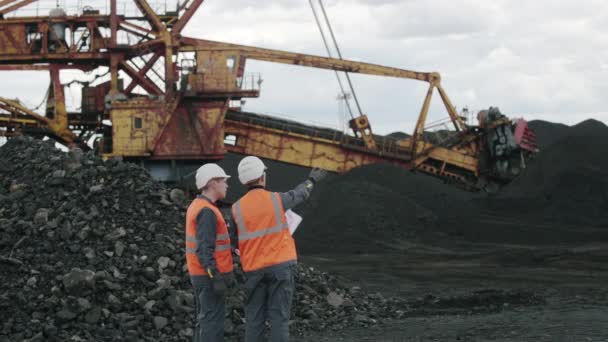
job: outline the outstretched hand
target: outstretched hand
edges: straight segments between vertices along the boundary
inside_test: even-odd
[[[309,175],[309,179],[310,179],[315,183],[317,183],[325,178],[326,178],[327,174],[328,174],[327,171],[317,168],[313,168],[315,169],[312,169]]]

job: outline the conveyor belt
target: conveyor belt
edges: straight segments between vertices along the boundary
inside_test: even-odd
[[[235,121],[282,131],[288,133],[292,133],[304,135],[314,138],[318,138],[337,142],[343,146],[358,149],[356,150],[366,149],[363,139],[355,137],[334,129],[329,128],[303,124],[299,122],[282,118],[261,114],[232,110],[226,112],[226,120]],[[368,151],[371,153],[377,153],[398,155],[402,159],[409,159],[410,151],[399,147],[398,142],[399,140],[392,137],[379,135],[374,135],[379,151]]]

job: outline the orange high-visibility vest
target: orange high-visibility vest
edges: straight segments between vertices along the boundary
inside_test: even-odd
[[[270,192],[264,189],[252,189],[232,206],[233,215],[238,231],[240,258],[243,270],[249,272],[290,261],[297,261],[295,242],[289,231],[281,198],[279,194]]]
[[[233,272],[233,263],[231,251],[230,237],[228,231],[226,223],[219,209],[208,201],[197,197],[188,208],[186,218],[186,256],[188,271],[191,276],[209,276],[205,265],[201,265],[200,261],[196,253],[197,245],[196,235],[197,229],[197,217],[201,210],[205,208],[211,209],[215,214],[217,222],[216,231],[216,242],[214,256],[216,263],[217,270],[221,273]]]

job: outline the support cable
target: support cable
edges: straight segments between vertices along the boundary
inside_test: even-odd
[[[337,53],[340,60],[343,60],[343,58],[340,50],[333,30],[329,20],[324,6],[322,0],[318,0],[320,6],[328,28],[332,38]],[[354,88],[352,81],[348,72],[345,72],[346,77],[352,94],[358,109],[360,116],[364,115]]]
[[[329,58],[333,58],[332,54],[320,21],[316,10],[313,4],[312,0],[308,0],[315,19],[316,23],[318,27]],[[338,71],[334,71],[342,94],[342,98],[343,98],[351,118],[354,119],[354,117],[347,94],[345,91],[344,86],[340,77]]]

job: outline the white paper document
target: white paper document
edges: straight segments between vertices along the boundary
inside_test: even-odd
[[[289,230],[292,236],[302,221],[302,217],[291,210],[287,210],[285,213],[286,218]]]

